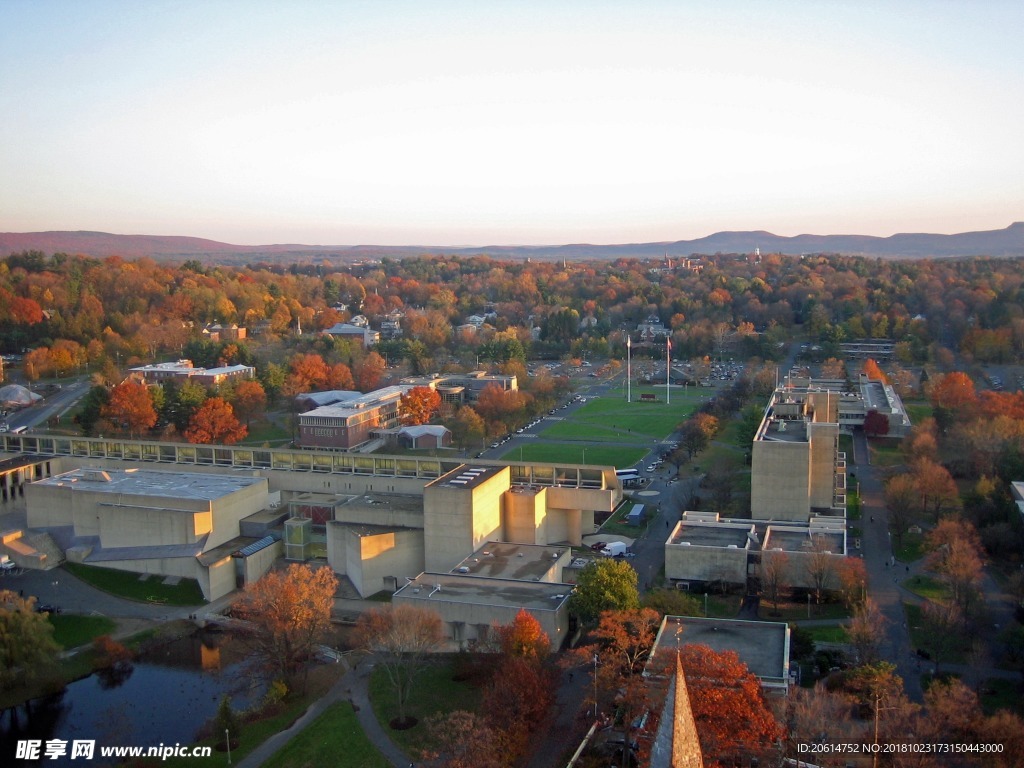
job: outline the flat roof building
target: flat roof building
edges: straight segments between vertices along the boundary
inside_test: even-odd
[[[767,691],[783,694],[787,692],[790,680],[789,660],[790,631],[787,623],[671,616],[666,616],[659,630],[651,656],[656,664],[666,664],[678,645],[704,645],[717,652],[733,650]]]
[[[30,528],[55,531],[71,542],[66,553],[69,560],[127,571],[197,579],[206,599],[213,600],[237,588],[232,553],[252,541],[240,539],[240,520],[267,507],[268,480],[253,475],[158,471],[149,469],[108,470],[87,468],[74,470],[33,482],[26,490],[27,523]]]
[[[748,569],[748,556],[752,546],[756,551],[757,545],[753,524],[682,520],[676,524],[665,544],[665,578],[678,582],[720,583],[734,585],[746,585]]]
[[[394,594],[392,601],[395,605],[410,604],[431,608],[441,614],[447,638],[458,647],[489,640],[492,626],[511,624],[521,608],[534,617],[548,636],[554,649],[560,648],[567,638],[569,629],[568,600],[573,587],[568,584],[490,578],[464,574],[425,572],[412,579]]]

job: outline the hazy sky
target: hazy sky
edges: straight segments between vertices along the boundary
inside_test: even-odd
[[[613,2],[485,2],[203,1],[0,0],[0,231],[77,230],[201,236],[241,244],[474,244],[611,243],[689,239],[724,230],[764,229],[780,234],[950,232],[1002,228],[1024,216],[1024,2],[907,1]]]

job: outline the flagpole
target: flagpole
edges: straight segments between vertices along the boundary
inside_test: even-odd
[[[666,386],[667,404],[670,404],[670,378],[671,356],[671,338],[667,336],[666,343]]]
[[[627,403],[631,403],[631,337],[627,335]]]

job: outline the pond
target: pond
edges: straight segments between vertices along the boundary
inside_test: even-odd
[[[16,755],[16,741],[29,739],[50,740],[95,740],[97,753],[93,760],[42,760],[40,764],[53,765],[101,764],[98,754],[99,746],[125,746],[190,745],[195,743],[197,732],[216,712],[222,696],[230,695],[233,709],[240,710],[256,704],[266,688],[225,634],[198,631],[194,634],[150,648],[121,673],[103,671],[74,682],[55,695],[37,699],[5,712],[0,720],[0,762],[8,765],[7,758]]]

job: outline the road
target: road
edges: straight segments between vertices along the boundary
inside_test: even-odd
[[[88,392],[90,385],[86,378],[66,385],[33,405],[10,413],[6,418],[11,430],[24,426],[29,429],[40,425],[44,425],[51,419],[59,416],[71,407]]]

